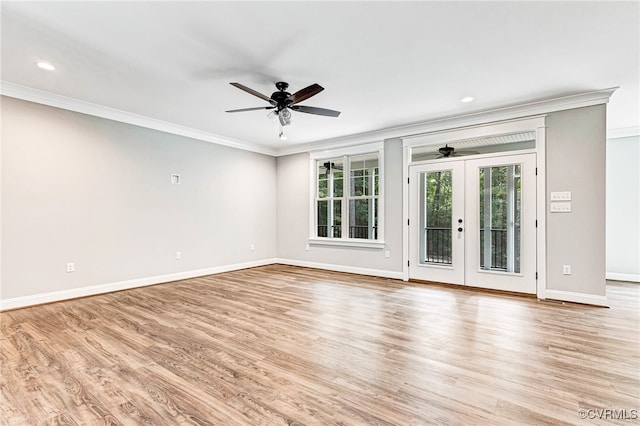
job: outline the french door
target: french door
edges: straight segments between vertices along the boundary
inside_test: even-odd
[[[410,166],[409,278],[526,293],[536,293],[536,197],[535,154],[516,155],[466,160],[453,159]]]

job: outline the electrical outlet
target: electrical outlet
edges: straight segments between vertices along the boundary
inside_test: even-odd
[[[182,256],[181,257],[181,253],[182,252],[178,251],[176,253],[176,260],[180,260]]]
[[[256,245],[252,244],[250,246],[250,251],[254,251],[255,250],[255,246]]]
[[[308,243],[305,248],[306,251],[309,251],[310,250],[310,246]]]
[[[563,265],[563,274],[566,275],[571,275],[571,265]]]
[[[385,251],[385,258],[389,258],[390,256],[390,251]]]
[[[75,271],[75,264],[72,262],[66,264],[66,271],[67,273],[71,273]]]

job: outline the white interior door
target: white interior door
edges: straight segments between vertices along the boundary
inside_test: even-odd
[[[411,278],[455,284],[464,284],[465,268],[464,223],[464,163],[459,161],[445,161],[425,165],[411,166],[410,171],[410,204],[409,237],[410,247],[409,274]]]
[[[415,279],[526,293],[536,293],[536,199],[535,154],[516,155],[464,160],[460,159],[444,160],[410,167],[409,219],[409,277]]]

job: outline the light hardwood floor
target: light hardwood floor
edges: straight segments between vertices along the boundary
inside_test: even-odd
[[[186,424],[251,425],[302,424],[328,425],[527,424],[637,424],[640,420],[580,419],[578,409],[591,416],[619,417],[595,409],[626,410],[626,418],[640,408],[640,285],[613,282],[608,289],[611,309],[540,301],[534,298],[469,290],[458,287],[412,283],[279,265],[273,265],[1,313],[0,423],[10,425]]]

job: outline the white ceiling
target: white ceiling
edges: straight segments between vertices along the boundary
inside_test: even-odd
[[[267,2],[17,2],[1,1],[2,81],[168,122],[269,151],[409,124],[618,86],[609,103],[607,129],[638,129],[640,118],[640,2],[628,2],[351,2]],[[300,104],[340,110],[342,116],[333,118],[293,112],[293,124],[285,128],[289,140],[279,141],[276,126],[263,110],[231,114],[224,110],[267,105],[264,101],[228,84],[236,81],[270,96],[276,81],[289,81],[291,93],[316,82],[326,90]],[[42,71],[33,64],[46,59],[57,67],[53,72]],[[460,103],[463,96],[475,96],[475,102]]]

